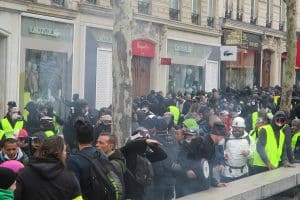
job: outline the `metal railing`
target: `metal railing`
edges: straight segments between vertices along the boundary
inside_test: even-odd
[[[198,25],[199,23],[199,14],[195,13],[192,13],[191,16],[191,22],[194,24]]]
[[[242,21],[243,19],[243,14],[242,10],[239,10],[237,13],[237,20]]]
[[[272,21],[267,20],[266,22],[266,26],[267,28],[271,28],[272,26]]]
[[[211,27],[215,26],[214,25],[214,18],[212,17],[207,17],[207,25]]]
[[[138,1],[138,12],[141,13],[146,14],[150,14],[150,2],[140,1]]]
[[[174,20],[179,21],[180,19],[180,10],[171,8],[169,8],[169,16],[171,20]]]
[[[53,5],[64,6],[64,2],[65,4],[64,0],[52,0],[52,3]]]
[[[257,17],[251,16],[250,20],[250,24],[254,24],[254,26],[257,22]]]
[[[225,13],[225,18],[231,18],[232,14],[232,10],[226,10]]]
[[[285,23],[286,22],[280,22],[279,25],[279,29],[280,31],[284,31]]]

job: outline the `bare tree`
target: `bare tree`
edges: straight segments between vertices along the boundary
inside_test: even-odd
[[[291,106],[291,102],[292,96],[293,86],[295,78],[295,70],[294,65],[295,67],[296,45],[296,0],[285,0],[284,2],[286,3],[287,9],[286,13],[287,17],[287,61],[286,65],[283,70],[282,92],[281,99],[280,108],[287,111],[290,110]]]
[[[118,139],[119,145],[124,143],[125,139],[129,136],[131,132],[132,100],[132,86],[131,63],[131,25],[133,15],[131,3],[131,0],[113,0],[113,14],[114,18],[113,35],[113,78],[113,86],[112,113],[113,117],[112,132],[117,135]]]

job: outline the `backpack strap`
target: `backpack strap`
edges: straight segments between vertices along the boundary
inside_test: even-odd
[[[81,156],[87,160],[93,165],[98,168],[100,169],[98,170],[97,171],[101,177],[102,178],[104,179],[106,183],[109,183],[110,182],[107,177],[105,173],[104,173],[102,169],[104,167],[98,165],[100,164],[94,159],[100,159],[96,157],[91,157],[81,152],[76,153]],[[109,184],[107,184],[110,189],[112,189],[111,185]]]

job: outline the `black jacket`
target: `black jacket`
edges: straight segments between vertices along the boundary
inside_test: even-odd
[[[146,139],[136,139],[138,140],[131,141],[125,145],[125,146],[120,149],[126,159],[126,164],[127,170],[129,170],[130,174],[136,174],[136,165],[137,155],[145,156],[151,163],[163,160],[167,158],[167,155],[163,149],[159,147],[153,147],[149,147],[146,142]],[[137,200],[141,200],[144,198],[146,189],[142,186],[138,184],[133,180],[129,177],[131,177],[128,172],[127,172],[125,176],[124,177],[125,180],[126,198]],[[150,152],[146,149],[150,148]]]
[[[89,161],[85,158],[82,156],[78,154],[72,154],[68,157],[67,162],[67,164],[68,168],[74,172],[78,180],[79,181],[83,196],[87,198],[87,194],[90,188],[91,183],[90,176],[90,169],[91,165]],[[101,152],[97,151],[95,147],[86,147],[79,152],[82,153],[88,156],[92,157],[96,155],[103,159],[108,159]]]
[[[25,168],[20,171],[19,175],[16,180],[17,186],[15,192],[15,200],[42,200],[70,200],[75,198],[81,195],[80,187],[78,182],[74,174],[66,169],[60,160],[54,159],[44,159],[32,158],[29,163]]]

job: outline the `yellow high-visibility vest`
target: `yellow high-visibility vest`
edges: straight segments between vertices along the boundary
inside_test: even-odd
[[[265,151],[270,163],[275,167],[277,168],[281,159],[282,151],[283,151],[283,147],[285,140],[285,135],[282,130],[283,129],[280,130],[279,143],[278,145],[277,143],[274,131],[271,125],[267,124],[269,125],[265,125],[259,128],[259,132],[261,129],[265,129],[266,133],[266,140]],[[254,166],[258,166],[267,167],[266,163],[262,160],[259,154],[256,149],[253,158],[253,164]]]

